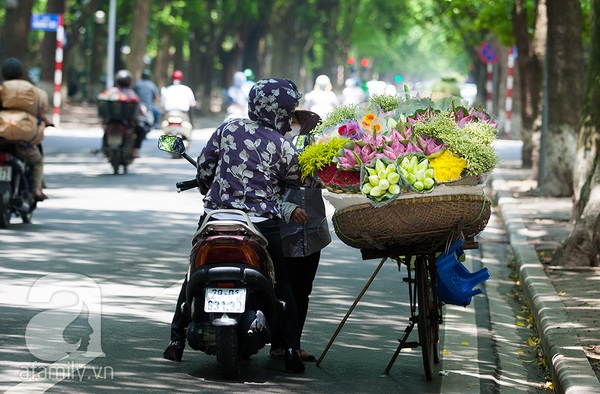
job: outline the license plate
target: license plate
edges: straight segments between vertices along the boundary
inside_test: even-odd
[[[112,132],[107,135],[107,144],[110,146],[119,146],[121,145],[123,140],[123,136],[121,132]]]
[[[11,181],[12,179],[12,166],[0,166],[0,181]]]
[[[205,303],[204,308],[205,312],[214,313],[241,313],[245,311],[246,293],[246,288],[206,288],[205,293]]]

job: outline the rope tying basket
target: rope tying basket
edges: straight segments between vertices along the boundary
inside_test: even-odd
[[[377,208],[368,203],[350,206],[336,211],[332,218],[335,231],[340,240],[351,247],[362,249],[377,249],[382,250],[415,245],[424,246],[428,245],[433,249],[446,242],[453,232],[461,231],[465,238],[474,237],[483,231],[491,215],[491,200],[483,195],[454,194],[454,195],[422,196],[406,199],[397,199],[383,206]]]

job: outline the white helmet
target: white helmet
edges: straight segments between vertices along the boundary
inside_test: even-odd
[[[331,82],[328,76],[324,75],[320,75],[316,78],[315,83],[316,85],[323,90],[327,88],[331,83]]]

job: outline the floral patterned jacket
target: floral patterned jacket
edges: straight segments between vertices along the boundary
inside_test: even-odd
[[[292,142],[283,136],[290,128],[291,118],[301,96],[294,83],[285,79],[271,78],[258,81],[249,93],[249,119],[234,119],[221,124],[212,135],[198,157],[198,167],[197,176],[201,191],[205,193],[204,204],[206,209],[240,209],[253,216],[284,219],[282,207],[286,185],[314,188],[322,187],[316,179],[307,178],[302,182],[297,157],[297,152]]]

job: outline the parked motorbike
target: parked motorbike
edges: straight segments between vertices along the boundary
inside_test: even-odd
[[[34,196],[31,169],[24,159],[19,156],[11,144],[5,144],[0,144],[0,228],[6,228],[10,225],[10,220],[12,216],[20,217],[24,223],[30,223],[33,212],[36,208],[37,203]]]
[[[187,340],[190,347],[210,355],[216,355],[217,365],[223,378],[230,379],[238,377],[241,372],[241,360],[249,358],[270,342],[272,331],[284,307],[274,293],[274,272],[273,265],[266,248],[268,242],[243,211],[228,209],[213,211],[207,214],[193,238],[187,277],[186,301],[182,309],[191,319],[187,332]],[[180,137],[162,135],[159,139],[158,145],[160,150],[180,155],[197,167],[195,160],[185,153],[184,141]],[[178,192],[199,187],[197,179],[177,183]],[[232,219],[216,221],[216,216],[224,214]]]
[[[187,113],[180,111],[169,111],[164,114],[161,124],[162,130],[165,135],[180,137],[183,141],[186,150],[190,148],[193,127]],[[172,158],[181,158],[182,156],[176,153],[172,154]]]
[[[99,114],[103,121],[104,134],[102,144],[102,152],[112,166],[114,174],[118,174],[121,166],[123,169],[123,173],[127,173],[128,167],[134,160],[134,150],[136,135],[136,128],[141,127],[145,133],[149,132],[153,124],[153,117],[152,112],[139,102],[131,101],[99,100]]]

